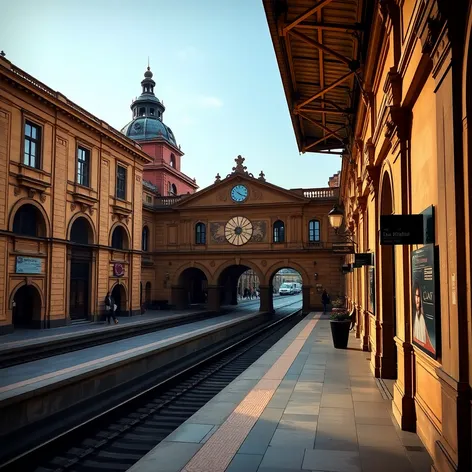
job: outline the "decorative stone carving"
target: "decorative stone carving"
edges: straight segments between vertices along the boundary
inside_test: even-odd
[[[245,158],[244,159],[241,155],[237,155],[239,156],[235,159],[236,165],[236,166],[232,168],[232,173],[227,176],[228,177],[232,175],[237,174],[245,175],[249,177],[254,178],[254,174],[247,172],[247,168],[244,164]]]
[[[32,199],[33,198],[34,198],[36,192],[35,191],[35,190],[30,188],[29,190],[28,188],[28,197]]]
[[[43,193],[41,193],[40,196],[40,200],[43,204],[46,200],[46,195]]]
[[[17,196],[21,193],[21,189],[18,187],[14,187],[14,195]]]
[[[218,201],[227,201],[228,196],[227,193],[228,192],[219,192],[216,197]]]
[[[263,242],[265,239],[267,232],[267,225],[266,221],[262,220],[255,220],[257,221],[252,221],[253,227],[253,231],[252,236],[250,240],[252,242]]]
[[[265,176],[265,175],[262,170],[259,175],[258,180],[265,182],[266,181]]]
[[[368,138],[368,139],[365,144],[364,148],[364,152],[366,157],[366,161],[367,165],[371,165],[374,163],[375,157],[375,147],[373,143],[371,138]]]
[[[263,195],[261,191],[256,189],[253,189],[251,192],[251,198],[255,200],[262,200]]]
[[[221,177],[219,173],[217,173],[217,175],[215,177],[215,182],[214,182],[215,184],[221,182]]]
[[[402,79],[400,74],[392,67],[387,74],[384,86],[384,91],[388,98],[388,103],[395,106],[400,106],[402,99]]]
[[[71,211],[75,211],[76,207],[76,204],[75,203],[71,203],[70,205],[70,209]]]
[[[213,259],[210,263],[210,265],[211,267],[215,267],[216,264],[214,260]]]
[[[261,261],[261,265],[264,267],[268,266],[267,265],[267,261],[265,259]]]
[[[227,222],[211,222],[210,225],[210,233],[211,241],[215,243],[223,243],[226,241],[225,234],[225,223]]]

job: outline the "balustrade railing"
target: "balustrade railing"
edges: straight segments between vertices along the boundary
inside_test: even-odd
[[[339,194],[339,187],[326,187],[324,188],[310,188],[306,189],[302,188],[298,189],[291,189],[292,192],[295,192],[309,199],[331,199],[338,198]]]

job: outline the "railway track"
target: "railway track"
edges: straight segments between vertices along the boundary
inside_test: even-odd
[[[300,307],[287,306],[280,308],[276,319],[259,328],[250,335],[195,365],[180,372],[169,379],[142,392],[130,399],[19,456],[0,466],[0,471],[64,472],[62,471],[87,472],[108,470],[123,471],[129,468],[192,415],[246,369],[302,319]]]

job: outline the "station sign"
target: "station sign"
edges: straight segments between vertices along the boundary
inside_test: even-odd
[[[354,268],[359,268],[365,266],[373,266],[374,264],[374,254],[372,253],[355,253],[354,256]]]
[[[423,213],[418,215],[380,215],[380,245],[400,245],[423,244],[424,240],[424,217]]]
[[[333,252],[343,254],[352,254],[355,252],[354,245],[353,243],[334,243],[333,242],[332,247]]]

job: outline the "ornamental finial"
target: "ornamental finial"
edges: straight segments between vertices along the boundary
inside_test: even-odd
[[[215,177],[215,182],[214,182],[215,184],[220,182],[221,181],[221,177],[219,173],[217,173],[217,175]]]
[[[246,173],[247,171],[247,167],[243,165],[245,158],[244,159],[241,155],[237,155],[239,156],[235,159],[236,165],[236,166],[232,168],[233,172],[236,173]]]
[[[258,180],[265,182],[266,181],[265,176],[265,175],[262,170],[259,175]]]

